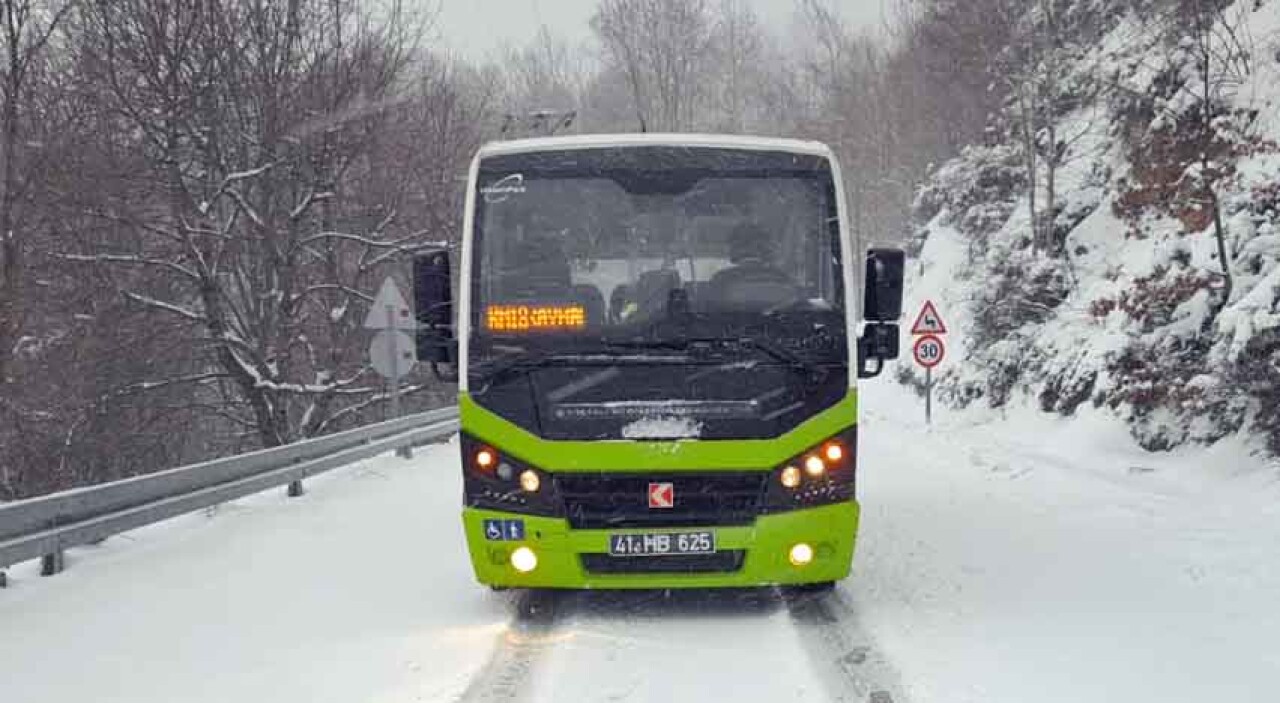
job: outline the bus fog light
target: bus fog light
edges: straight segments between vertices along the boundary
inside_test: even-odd
[[[525,470],[520,475],[520,484],[523,490],[529,493],[536,493],[540,487],[540,479],[536,472],[529,470]]]
[[[527,547],[520,547],[511,553],[510,561],[513,568],[520,573],[528,573],[533,571],[537,567],[538,561],[537,557],[533,550]]]
[[[799,487],[801,480],[801,473],[799,469],[793,466],[788,466],[780,473],[780,482],[785,488],[792,489]]]
[[[515,472],[515,468],[511,465],[505,462],[501,462],[498,466],[496,473],[501,480],[508,481],[514,478]]]
[[[809,456],[805,462],[805,471],[812,477],[819,477],[824,473],[826,468],[822,459],[817,456]]]
[[[814,551],[812,547],[805,543],[798,543],[792,547],[789,553],[789,560],[792,565],[798,567],[802,567],[811,563],[814,557]]]

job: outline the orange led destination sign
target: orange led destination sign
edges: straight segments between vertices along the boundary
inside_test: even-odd
[[[567,331],[584,329],[586,325],[586,311],[583,305],[489,305],[486,310],[486,327],[491,332]]]

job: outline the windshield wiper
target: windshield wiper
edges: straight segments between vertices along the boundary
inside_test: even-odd
[[[784,363],[791,369],[805,376],[811,383],[816,384],[825,380],[827,373],[826,369],[798,354],[765,338],[753,336],[745,336],[736,338],[730,341],[741,345],[753,347],[776,360]]]
[[[642,337],[602,340],[601,349],[608,351],[663,350],[677,352],[686,352],[701,349],[713,351],[716,346],[743,348],[750,348],[781,363],[813,384],[821,383],[827,376],[827,370],[802,356],[765,338],[748,335],[723,337],[708,336],[704,337],[682,336],[651,338]],[[475,372],[473,377],[477,383],[487,385],[516,372],[525,372],[559,361],[586,360],[586,357],[521,348],[486,364],[483,370]],[[603,361],[595,358],[590,361]]]
[[[661,338],[611,339],[606,342],[608,347],[623,349],[663,349],[686,351],[700,345],[711,347],[718,345],[742,347],[750,347],[777,361],[781,362],[789,368],[815,384],[825,379],[827,370],[794,352],[765,338],[747,335],[728,337],[702,337],[680,336]]]
[[[477,382],[484,385],[488,385],[513,372],[530,370],[543,364],[550,358],[546,352],[536,350],[520,349],[520,350],[503,356],[486,364],[486,368],[475,373],[474,377]]]
[[[487,385],[514,373],[531,371],[540,368],[558,364],[576,364],[586,366],[602,366],[615,365],[623,361],[606,355],[597,354],[598,348],[594,346],[587,350],[579,351],[556,352],[522,348],[486,363],[483,369],[473,373],[472,377],[478,384]],[[684,347],[665,342],[655,342],[651,347],[642,342],[634,345],[624,342],[617,343],[607,342],[603,349],[680,349]]]
[[[664,350],[683,351],[687,350],[695,343],[702,340],[692,340],[686,337],[660,338],[635,337],[622,339],[616,338],[609,338],[602,340],[602,346],[607,349],[628,350]]]

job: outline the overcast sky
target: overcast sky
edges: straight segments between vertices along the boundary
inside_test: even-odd
[[[481,58],[506,43],[521,45],[531,38],[540,24],[547,24],[554,32],[576,44],[590,40],[589,19],[599,0],[435,0],[442,8],[435,27],[445,45],[469,58]],[[767,25],[774,27],[777,34],[786,34],[797,0],[746,0]],[[883,0],[835,0],[832,4],[840,9],[849,22],[874,27],[879,22]]]

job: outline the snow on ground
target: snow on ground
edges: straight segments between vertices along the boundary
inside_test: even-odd
[[[1156,456],[1135,449],[1123,425],[1101,414],[1065,420],[1031,412],[940,414],[934,429],[923,428],[920,402],[887,381],[864,388],[860,491],[865,510],[855,574],[836,594],[856,613],[859,631],[848,640],[890,663],[913,703],[1274,701],[1280,654],[1274,638],[1280,630],[1280,467],[1251,457],[1239,444]],[[456,701],[500,643],[510,641],[511,595],[494,595],[472,583],[459,528],[456,460],[451,447],[422,449],[412,462],[386,456],[309,482],[307,497],[291,501],[274,492],[110,540],[99,548],[72,551],[67,573],[41,580],[29,565],[11,571],[13,586],[0,594],[0,697],[29,703],[99,701],[341,701],[345,702]],[[531,701],[829,701],[821,652],[776,598],[757,592],[687,594],[583,594],[564,622],[538,642],[539,660],[511,689]],[[849,660],[837,645],[828,659]]]
[[[0,700],[27,703],[310,702],[452,700],[482,664],[509,615],[503,600],[477,588],[470,578],[459,521],[456,448],[440,447],[419,449],[411,462],[388,455],[308,481],[304,499],[286,499],[282,489],[114,538],[97,548],[70,551],[66,573],[42,580],[30,564],[10,570],[11,588],[0,591]]]
[[[786,612],[775,597],[757,593],[705,592],[681,593],[596,594],[587,600],[571,621],[565,641],[549,657],[534,685],[533,700],[542,703],[594,703],[604,701],[703,702],[708,700],[821,702],[830,700],[806,659]]]
[[[842,587],[889,660],[895,663],[913,701],[1011,703],[1067,701],[1186,702],[1212,700],[1275,701],[1280,656],[1275,634],[1280,631],[1280,465],[1252,458],[1239,445],[1153,456],[1134,447],[1122,425],[1101,415],[1070,421],[1023,410],[1004,418],[943,415],[933,430],[924,428],[922,403],[897,386],[874,384],[864,394],[860,484],[864,520],[854,577]]]

